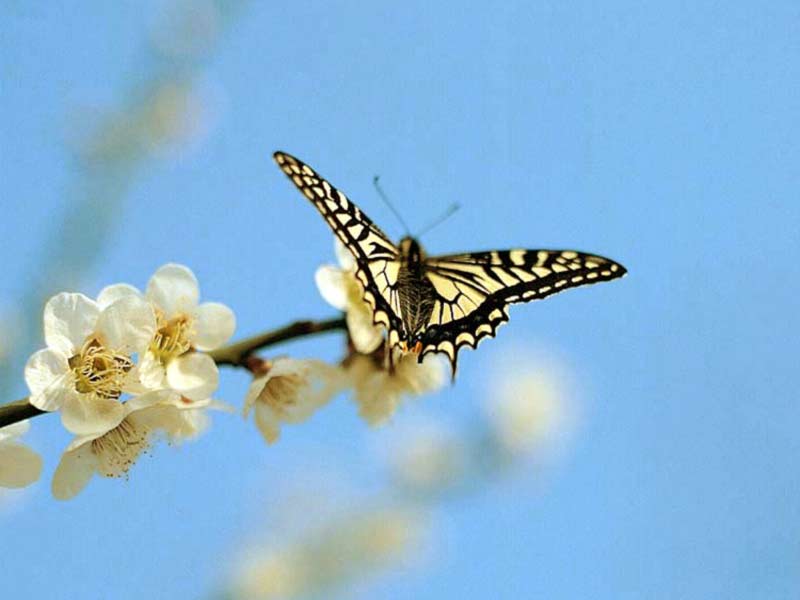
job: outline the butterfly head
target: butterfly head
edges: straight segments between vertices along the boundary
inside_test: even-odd
[[[415,264],[420,263],[425,259],[425,254],[421,246],[415,238],[407,236],[400,240],[399,247],[403,261],[407,264]]]

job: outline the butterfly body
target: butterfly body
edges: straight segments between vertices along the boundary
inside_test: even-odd
[[[400,253],[397,287],[403,328],[401,339],[410,348],[416,347],[429,321],[434,309],[436,299],[435,288],[425,273],[424,262],[424,253],[420,245],[414,238],[406,237],[400,241],[399,247]]]
[[[374,322],[387,330],[388,357],[394,348],[415,352],[420,362],[427,353],[442,353],[448,356],[455,377],[458,350],[466,345],[474,349],[483,338],[495,336],[497,328],[508,320],[508,307],[512,304],[540,299],[571,288],[622,277],[627,271],[622,265],[602,256],[570,250],[519,249],[479,252],[433,257],[427,257],[418,241],[411,237],[404,237],[397,246],[356,206],[342,193],[303,162],[285,153],[276,152],[274,156],[279,166],[306,198],[313,203],[337,237],[352,254],[356,264],[355,276],[362,288],[364,299],[372,309]]]

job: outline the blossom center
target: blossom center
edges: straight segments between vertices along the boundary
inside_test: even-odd
[[[189,351],[192,346],[190,339],[193,333],[193,319],[185,314],[181,314],[171,319],[166,319],[163,314],[157,313],[157,330],[149,349],[164,365],[170,360]]]
[[[286,415],[290,407],[297,403],[299,391],[303,384],[303,379],[300,375],[289,374],[272,378],[265,384],[265,393],[261,396],[267,404],[276,412],[282,415]]]
[[[75,389],[81,394],[92,394],[102,398],[111,399],[117,399],[121,396],[128,372],[133,368],[133,362],[130,356],[107,349],[95,338],[90,338],[84,344],[79,353],[71,357],[68,363],[75,377]]]

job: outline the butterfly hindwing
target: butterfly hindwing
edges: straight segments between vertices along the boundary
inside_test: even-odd
[[[399,251],[386,235],[349,199],[310,167],[295,157],[282,152],[275,152],[274,158],[281,169],[292,181],[303,195],[313,203],[338,238],[354,257],[356,264],[356,276],[362,285],[364,297],[372,309],[374,322],[387,328],[391,340],[396,343],[402,324],[397,289],[397,280]]]
[[[510,304],[538,300],[570,288],[618,278],[627,273],[623,266],[607,258],[570,250],[528,250],[516,249],[433,257],[426,260],[425,271],[437,295],[432,314],[422,339],[423,347],[420,357],[432,352],[446,353],[455,374],[458,349],[464,346],[475,348],[484,337],[494,337],[499,326],[509,320],[507,308]]]

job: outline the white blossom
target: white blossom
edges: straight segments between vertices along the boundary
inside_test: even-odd
[[[19,488],[28,486],[39,479],[42,468],[42,460],[38,453],[17,441],[17,439],[27,431],[30,425],[27,420],[0,428],[0,488]]]
[[[357,351],[366,354],[374,351],[380,346],[383,340],[383,329],[379,326],[374,324],[372,309],[363,298],[363,292],[360,284],[355,276],[355,262],[351,254],[337,238],[335,242],[335,249],[340,266],[323,265],[316,271],[315,278],[320,294],[333,307],[344,312],[351,340]]]
[[[297,424],[306,420],[318,409],[329,401],[341,387],[341,377],[339,369],[320,361],[279,358],[272,364],[266,374],[256,377],[251,384],[245,398],[243,413],[246,418],[253,410],[256,425],[267,443],[274,443],[279,438],[281,423]]]
[[[195,437],[207,427],[207,419],[203,409],[209,405],[209,401],[194,402],[170,390],[161,390],[140,395],[123,404],[124,416],[117,426],[106,432],[75,437],[65,451],[53,477],[52,492],[57,499],[65,500],[73,497],[83,490],[94,474],[110,478],[126,476],[129,470],[143,452],[149,448],[159,433],[172,441],[181,441]]]
[[[44,309],[44,336],[48,347],[33,354],[25,367],[25,379],[31,393],[29,401],[34,406],[45,411],[61,410],[62,425],[77,435],[100,434],[118,425],[125,415],[120,396],[124,393],[136,393],[142,391],[134,358],[145,350],[156,332],[156,318],[150,305],[140,298],[133,296],[120,297],[101,304],[81,294],[73,293],[60,293],[49,300]]]
[[[232,335],[235,329],[235,315],[228,306],[213,302],[199,303],[200,292],[197,280],[192,271],[183,265],[169,263],[159,268],[149,281],[144,299],[151,303],[156,317],[156,330],[141,359],[140,370],[142,383],[151,390],[172,389],[192,400],[198,401],[208,399],[218,386],[218,369],[212,358],[202,352],[213,350],[224,344]],[[142,297],[141,292],[125,283],[106,287],[97,298],[99,304],[129,296]]]
[[[357,354],[353,356],[347,370],[349,382],[353,388],[355,400],[359,408],[359,415],[372,425],[380,425],[387,421],[395,412],[404,396],[414,396],[432,392],[441,388],[446,380],[444,366],[437,356],[428,356],[422,363],[418,363],[416,355],[408,353],[400,356],[396,361],[393,373],[386,369],[377,357]]]

